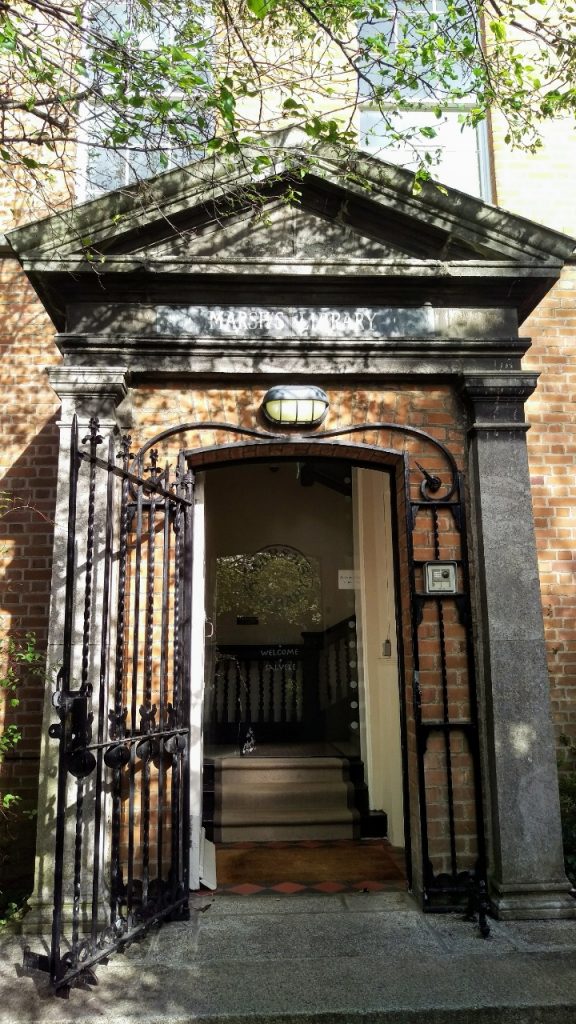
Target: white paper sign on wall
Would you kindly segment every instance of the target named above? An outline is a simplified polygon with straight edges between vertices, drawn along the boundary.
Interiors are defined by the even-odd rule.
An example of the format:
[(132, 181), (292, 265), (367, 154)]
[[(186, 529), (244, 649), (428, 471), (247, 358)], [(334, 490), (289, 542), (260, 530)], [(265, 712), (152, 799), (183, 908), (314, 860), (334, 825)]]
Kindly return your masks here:
[(359, 574), (358, 570), (348, 569), (338, 569), (338, 589), (343, 590), (353, 590), (359, 588)]

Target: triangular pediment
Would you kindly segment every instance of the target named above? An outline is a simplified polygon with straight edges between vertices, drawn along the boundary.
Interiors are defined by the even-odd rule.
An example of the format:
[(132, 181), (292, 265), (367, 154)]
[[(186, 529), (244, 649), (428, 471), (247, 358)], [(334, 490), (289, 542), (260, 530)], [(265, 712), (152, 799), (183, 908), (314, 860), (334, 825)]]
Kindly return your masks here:
[[(52, 315), (54, 277), (73, 270), (76, 275), (97, 268), (101, 279), (120, 273), (154, 274), (156, 281), (169, 275), (226, 274), (288, 275), (429, 277), (502, 277), (502, 284), (519, 276), (525, 281), (517, 291), (518, 307), (532, 308), (574, 251), (574, 240), (459, 192), (428, 183), (416, 194), (411, 173), (364, 154), (347, 152), (328, 146), (289, 146), (285, 142), (270, 149), (275, 155), (267, 172), (253, 176), (254, 154), (248, 153), (241, 165), (215, 157), (200, 161), (13, 231), (8, 239)], [(526, 280), (540, 278), (531, 293)]]
[(355, 259), (381, 260), (391, 256), (402, 258), (409, 254), (399, 241), (394, 244), (385, 238), (372, 238), (345, 223), (307, 209), (305, 203), (288, 203), (279, 197), (261, 207), (245, 210), (239, 215), (211, 220), (205, 224), (182, 230), (157, 245), (145, 246), (139, 251), (160, 260), (189, 259), (269, 259), (272, 252), (275, 259), (316, 259), (328, 256)]

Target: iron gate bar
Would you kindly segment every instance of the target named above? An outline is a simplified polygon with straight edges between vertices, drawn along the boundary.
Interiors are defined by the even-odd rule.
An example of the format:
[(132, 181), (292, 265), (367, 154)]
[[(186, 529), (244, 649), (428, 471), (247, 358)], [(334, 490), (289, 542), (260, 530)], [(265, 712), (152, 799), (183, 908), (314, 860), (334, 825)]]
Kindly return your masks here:
[[(142, 489), (138, 488), (136, 498), (136, 508), (132, 510), (136, 525), (136, 536), (135, 553), (136, 571), (134, 589), (133, 625), (132, 634), (132, 656), (130, 694), (130, 729), (135, 738), (138, 732), (137, 705), (139, 649), (140, 607), (140, 575), (143, 522), (143, 496)], [(134, 864), (135, 846), (134, 842), (136, 763), (136, 749), (134, 743), (130, 749), (130, 759), (128, 771), (129, 779), (128, 826), (127, 899), (127, 911), (132, 914), (134, 905)], [(138, 477), (143, 477), (141, 464), (138, 464)], [(128, 453), (125, 466), (128, 466)]]
[[(103, 760), (104, 744), (103, 738), (104, 734), (106, 694), (108, 683), (108, 661), (109, 613), (111, 590), (111, 566), (113, 539), (112, 519), (113, 503), (113, 477), (108, 474), (106, 496), (104, 569), (102, 604), (102, 627), (100, 657), (98, 709), (97, 752), (96, 791), (100, 792), (102, 788), (104, 764)], [(92, 922), (91, 933), (92, 941), (96, 942), (98, 927), (98, 912), (101, 877), (100, 870), (94, 871), (92, 901)], [(97, 800), (95, 810), (94, 843), (96, 849), (100, 849), (102, 818), (102, 804)], [(114, 455), (112, 435), (108, 442), (108, 463), (112, 462)]]
[[(150, 736), (156, 738), (164, 738), (176, 735), (182, 735), (187, 734), (189, 730), (185, 728), (175, 728), (162, 731), (156, 730), (152, 732), (144, 732), (136, 730), (133, 735), (126, 735), (122, 737), (121, 742), (115, 745), (116, 747), (121, 746), (129, 747), (131, 745), (140, 743), (143, 738)], [(84, 749), (88, 751), (95, 751), (110, 748), (111, 744), (110, 741), (104, 741), (100, 743), (88, 744)]]
[[(74, 577), (77, 489), (79, 469), (78, 448), (78, 424), (75, 416), (71, 430), (69, 472), (70, 484), (68, 510), (68, 527), (65, 586), (65, 609), (63, 635), (63, 657), (57, 680), (57, 688), (52, 700), (61, 720), (59, 724), (51, 726), (50, 736), (59, 740), (58, 765), (63, 765), (66, 750), (69, 740), (69, 718), (64, 711), (65, 701), (69, 700), (71, 669), (71, 646), (74, 603)], [(54, 871), (54, 905), (50, 955), (44, 969), (48, 968), (52, 984), (57, 985), (61, 968), (60, 939), (62, 927), (63, 869), (65, 838), (65, 804), (67, 777), (65, 771), (59, 769), (57, 787), (55, 852)]]
[[(169, 574), (168, 569), (170, 545), (170, 517), (165, 515), (164, 520), (163, 540), (161, 618), (160, 676), (159, 681), (160, 692), (159, 699), (160, 707), (164, 708), (167, 702), (166, 677), (168, 650), (168, 613), (169, 591)], [(159, 880), (163, 877), (164, 807), (164, 788), (165, 784), (163, 735), (161, 738), (161, 745), (159, 761), (158, 790), (158, 838), (157, 870)], [(164, 487), (168, 490), (169, 470), (167, 464), (164, 473)], [(160, 720), (159, 725), (160, 730), (164, 723)]]
[[(152, 656), (154, 617), (155, 527), (155, 496), (152, 492), (147, 510), (148, 523), (146, 547), (146, 601), (144, 635), (144, 701), (139, 710), (141, 721), (141, 732), (153, 732), (155, 725), (156, 705), (152, 705)], [(142, 899), (145, 905), (148, 901), (149, 879), (150, 809), (150, 757), (144, 757), (142, 765), (141, 812), (141, 842), (143, 863), (142, 868)], [(152, 462), (151, 479), (155, 480), (155, 462)], [(151, 451), (152, 460), (155, 452)]]
[[(448, 813), (449, 819), (451, 868), (453, 877), (457, 875), (457, 864), (453, 780), (450, 735), (448, 731), (443, 731), (446, 762)], [(441, 676), (443, 715), (443, 720), (445, 724), (449, 721), (448, 685), (444, 615), (444, 602), (440, 599), (436, 604), (440, 645)], [(441, 554), (439, 534), (438, 509), (434, 504), (432, 511), (435, 559), (439, 562)]]
[[(80, 460), (87, 463), (92, 463), (97, 467), (123, 480), (127, 481), (137, 487), (142, 487), (145, 492), (154, 492), (171, 501), (184, 505), (192, 504), (189, 499), (173, 490), (166, 489), (162, 484), (150, 479), (142, 479), (130, 470), (121, 468), (114, 464), (110, 464), (98, 456), (93, 456), (79, 448), (77, 455)], [(124, 446), (125, 441), (130, 442), (130, 437), (122, 439), (120, 446)], [(133, 457), (127, 453), (128, 461)]]
[[(121, 487), (119, 550), (115, 676), (114, 695), (110, 734), (113, 739), (118, 741), (124, 737), (126, 717), (123, 711), (123, 698), (125, 655), (126, 599), (129, 517), (129, 482), (126, 476), (120, 475)], [(119, 918), (121, 878), (120, 852), (121, 804), (121, 766), (118, 762), (112, 769), (112, 812), (111, 835), (111, 925), (114, 929)], [(127, 471), (128, 467), (130, 438), (124, 438), (119, 455), (122, 460), (122, 470)]]

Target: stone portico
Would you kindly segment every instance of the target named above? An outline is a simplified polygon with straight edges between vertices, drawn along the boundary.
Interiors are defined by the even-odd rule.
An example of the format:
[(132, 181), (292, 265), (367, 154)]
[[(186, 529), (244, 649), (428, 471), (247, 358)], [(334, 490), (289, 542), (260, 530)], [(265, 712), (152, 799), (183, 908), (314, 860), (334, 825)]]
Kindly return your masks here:
[[(525, 402), (537, 385), (536, 375), (522, 369), (522, 358), (531, 343), (518, 328), (556, 279), (574, 247), (573, 240), (451, 190), (447, 194), (430, 184), (413, 195), (410, 173), (359, 155), (353, 169), (327, 147), (298, 179), (298, 202), (285, 198), (295, 182), (294, 170), (279, 166), (256, 182), (215, 160), (199, 164), (12, 232), (8, 239), (55, 324), (63, 364), (49, 371), (51, 384), (62, 401), (59, 488), (51, 620), (51, 660), (61, 657), (71, 421), (77, 415), (81, 431), (98, 415), (102, 435), (128, 430), (136, 449), (177, 424), (227, 424), (231, 429), (262, 430), (261, 401), (271, 385), (319, 384), (331, 398), (327, 421), (304, 438), (320, 442), (329, 430), (366, 427), (358, 439), (358, 459), (366, 464), (365, 446), (383, 447), (398, 468), (406, 450), (370, 436), (370, 424), (392, 422), (396, 431), (422, 431), (450, 451), (464, 477), (471, 585), (471, 633), (477, 683), (481, 793), (491, 902), (496, 915), (505, 919), (574, 917), (576, 909), (563, 868), (554, 741), (551, 719), (526, 446)], [(55, 714), (47, 687), (35, 905), (39, 920), (46, 921), (52, 908), (55, 745), (47, 733)], [(424, 890), (418, 781), (409, 766), (413, 705), (406, 695), (401, 723), (409, 794), (404, 810), (411, 839), (410, 869), (416, 893)], [(211, 425), (210, 458), (224, 458), (229, 439)], [(411, 694), (413, 667), (407, 654), (399, 670), (400, 693)], [(399, 607), (405, 590), (401, 547), (395, 552)], [(356, 438), (345, 437), (348, 459)], [(273, 457), (283, 454), (276, 436)]]

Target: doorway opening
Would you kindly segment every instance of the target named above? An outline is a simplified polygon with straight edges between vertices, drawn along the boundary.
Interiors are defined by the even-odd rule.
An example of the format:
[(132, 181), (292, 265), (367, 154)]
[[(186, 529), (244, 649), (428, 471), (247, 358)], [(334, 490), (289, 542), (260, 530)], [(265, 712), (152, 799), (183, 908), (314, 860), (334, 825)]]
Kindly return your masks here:
[(241, 892), (271, 888), (277, 891), (342, 891), (348, 888), (405, 888), (403, 772), (390, 478), (386, 472), (357, 467), (342, 458), (312, 458), (227, 465), (205, 471), (202, 490), (205, 515), (205, 613), (203, 827), (207, 838), (216, 843), (218, 887)]

